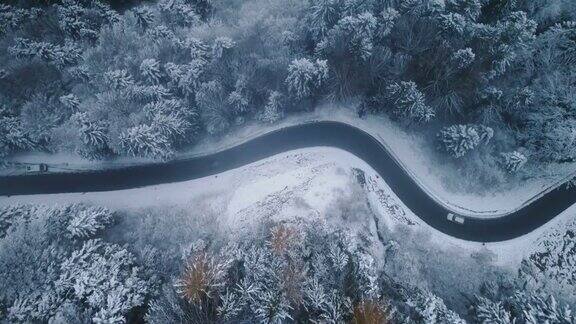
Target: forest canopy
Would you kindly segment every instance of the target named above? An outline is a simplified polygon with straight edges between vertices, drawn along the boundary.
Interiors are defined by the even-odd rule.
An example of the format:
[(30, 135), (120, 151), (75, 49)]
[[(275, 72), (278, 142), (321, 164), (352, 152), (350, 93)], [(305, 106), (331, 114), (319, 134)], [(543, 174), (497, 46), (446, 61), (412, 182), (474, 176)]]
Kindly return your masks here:
[(88, 159), (105, 159), (119, 155), (167, 159), (204, 136), (215, 136), (250, 120), (272, 124), (287, 115), (313, 109), (320, 101), (353, 102), (360, 115), (367, 112), (387, 115), (410, 132), (427, 134), (440, 153), (462, 163), (498, 166), (503, 174), (517, 172), (528, 160), (536, 164), (572, 162), (576, 156), (576, 102), (574, 98), (576, 77), (576, 4), (570, 0), (262, 0), (233, 1), (215, 0), (162, 0), (154, 2), (114, 2), (114, 7), (100, 1), (66, 0), (47, 3), (43, 1), (14, 1), (0, 6), (0, 156), (26, 151), (74, 152)]

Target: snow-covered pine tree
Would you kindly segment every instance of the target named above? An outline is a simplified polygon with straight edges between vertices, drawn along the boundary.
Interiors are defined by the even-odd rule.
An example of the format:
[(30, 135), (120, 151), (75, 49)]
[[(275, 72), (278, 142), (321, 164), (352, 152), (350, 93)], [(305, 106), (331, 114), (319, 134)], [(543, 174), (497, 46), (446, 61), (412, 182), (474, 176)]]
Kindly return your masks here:
[(426, 324), (431, 323), (441, 323), (462, 324), (467, 323), (454, 312), (448, 309), (441, 298), (428, 291), (421, 291), (417, 289), (414, 289), (408, 298), (407, 305), (411, 308), (412, 314), (410, 314), (410, 320), (416, 323)]
[(140, 67), (140, 72), (145, 79), (149, 82), (153, 84), (158, 84), (160, 80), (161, 76), (160, 66), (159, 62), (155, 59), (151, 58), (152, 59), (146, 59), (141, 62)]
[(328, 68), (327, 61), (321, 60), (314, 62), (305, 58), (293, 60), (288, 69), (288, 75), (286, 81), (289, 90), (296, 98), (301, 99), (309, 97), (324, 84), (328, 76)]
[(155, 17), (153, 11), (149, 8), (145, 6), (140, 6), (133, 9), (132, 13), (136, 19), (138, 26), (144, 30), (146, 30), (151, 26), (153, 25)]
[(77, 64), (81, 59), (81, 52), (72, 42), (67, 42), (63, 45), (57, 45), (46, 42), (40, 42), (24, 38), (16, 38), (14, 41), (14, 45), (8, 48), (8, 52), (12, 55), (19, 58), (25, 58), (27, 59), (38, 58), (48, 63), (50, 63), (61, 69), (65, 67)]
[(207, 61), (200, 59), (196, 59), (185, 65), (180, 65), (172, 63), (165, 64), (165, 70), (169, 79), (169, 86), (182, 92), (186, 96), (193, 96), (196, 89), (199, 87), (202, 74), (206, 71)]
[(527, 157), (523, 154), (517, 151), (510, 152), (505, 152), (500, 154), (503, 167), (509, 172), (512, 173), (516, 172), (522, 168), (527, 162)]
[(269, 123), (273, 123), (279, 121), (283, 116), (283, 96), (280, 92), (276, 91), (272, 91), (269, 96), (267, 104), (266, 104), (262, 113), (259, 118), (262, 122)]
[(146, 103), (152, 101), (158, 101), (166, 99), (171, 96), (171, 92), (162, 85), (134, 85), (128, 84), (127, 88), (123, 92), (123, 94), (134, 100), (139, 101)]
[(228, 116), (226, 97), (223, 87), (218, 81), (212, 81), (201, 84), (196, 94), (196, 101), (200, 110), (206, 125), (206, 130), (211, 134), (219, 133), (227, 129), (230, 124)]
[(402, 82), (390, 84), (387, 88), (387, 96), (394, 106), (394, 111), (397, 115), (410, 121), (427, 122), (431, 120), (435, 115), (434, 109), (426, 104), (424, 94), (418, 90), (416, 84), (412, 81), (400, 81)]
[(372, 54), (374, 46), (374, 35), (377, 29), (378, 25), (377, 19), (369, 12), (365, 12), (356, 15), (344, 17), (338, 21), (334, 28), (329, 31), (326, 36), (321, 42), (317, 44), (316, 51), (334, 59), (341, 59), (348, 58), (353, 60), (364, 61), (368, 60)]
[(141, 157), (145, 157), (157, 159), (168, 159), (173, 153), (172, 147), (169, 139), (151, 126), (145, 124), (132, 127), (121, 133), (119, 139), (122, 152), (130, 156)]
[(212, 59), (217, 60), (222, 59), (225, 54), (228, 51), (232, 49), (237, 45), (235, 43), (231, 38), (227, 37), (219, 37), (214, 40), (214, 42), (212, 46)]
[(235, 90), (230, 93), (227, 100), (233, 111), (236, 116), (241, 116), (246, 114), (248, 110), (250, 101), (249, 98), (249, 91), (247, 88), (247, 81), (244, 76), (240, 76), (237, 80), (235, 86)]
[(78, 111), (78, 108), (80, 104), (80, 101), (78, 97), (73, 94), (68, 94), (59, 97), (59, 101), (67, 108), (74, 112)]
[(120, 89), (126, 88), (134, 84), (132, 77), (125, 68), (118, 70), (114, 70), (104, 73), (104, 82), (108, 85), (113, 89), (122, 90)]
[(472, 64), (475, 59), (475, 55), (471, 48), (463, 48), (465, 49), (460, 49), (454, 52), (450, 58), (451, 63), (457, 70), (461, 70), (466, 68)]
[(165, 17), (168, 20), (175, 26), (190, 26), (199, 23), (201, 19), (200, 15), (196, 11), (194, 5), (185, 0), (161, 0), (158, 2), (158, 6)]
[(442, 148), (452, 156), (456, 158), (461, 158), (467, 153), (475, 148), (482, 143), (487, 144), (493, 135), (493, 130), (489, 127), (481, 125), (465, 124), (467, 125), (453, 125), (442, 129), (439, 134), (439, 139), (442, 145)]
[(107, 147), (108, 140), (106, 127), (99, 122), (94, 122), (90, 120), (88, 114), (84, 112), (79, 112), (71, 116), (70, 120), (79, 126), (79, 135), (83, 143), (91, 149), (101, 150)]
[(30, 218), (34, 214), (36, 209), (33, 205), (21, 204), (17, 204), (13, 205), (10, 205), (0, 208), (0, 238), (4, 237), (8, 228), (14, 223)]
[(178, 145), (182, 143), (186, 143), (193, 142), (200, 129), (199, 115), (195, 107), (189, 107), (184, 101), (173, 99), (152, 101), (145, 105), (143, 109), (153, 128), (158, 131), (169, 139), (173, 145)]
[(387, 36), (391, 33), (393, 27), (396, 21), (400, 15), (397, 10), (389, 7), (383, 10), (377, 20), (377, 28), (375, 32), (375, 36), (381, 41)]
[(0, 4), (0, 35), (4, 34), (10, 30), (16, 30), (20, 26), (27, 21), (37, 19), (43, 11), (38, 8), (32, 8), (28, 9), (20, 8), (13, 6), (5, 4)]
[(506, 310), (504, 308), (501, 302), (496, 302), (492, 301), (487, 298), (483, 297), (477, 297), (477, 300), (474, 306), (474, 311), (475, 317), (477, 321), (483, 323), (506, 324), (511, 324), (515, 322), (510, 313)]
[(70, 237), (78, 239), (86, 239), (92, 237), (97, 233), (108, 226), (113, 220), (113, 215), (111, 211), (105, 208), (99, 207), (88, 207), (76, 211), (69, 221), (67, 228), (66, 228), (69, 233)]
[(106, 243), (99, 240), (90, 240), (85, 242), (79, 250), (73, 251), (69, 257), (63, 261), (60, 267), (61, 274), (55, 285), (66, 294), (72, 296), (75, 300), (86, 302), (90, 308), (95, 322), (110, 323), (124, 322), (126, 314), (136, 307), (142, 306), (150, 290), (149, 282), (143, 276), (142, 269), (138, 267), (132, 254), (119, 245)]
[(188, 133), (191, 128), (191, 124), (186, 120), (177, 114), (156, 114), (152, 119), (151, 124), (152, 128), (162, 135), (169, 139), (171, 143), (175, 143), (184, 139), (184, 136)]
[(341, 10), (339, 1), (333, 0), (319, 0), (310, 3), (310, 9), (308, 7), (306, 20), (308, 29), (315, 40), (320, 41), (337, 22), (340, 18)]
[(517, 292), (513, 298), (513, 303), (520, 308), (523, 319), (527, 324), (548, 323), (561, 323), (572, 324), (576, 323), (576, 317), (571, 309), (568, 305), (560, 305), (553, 296), (538, 292), (530, 294), (527, 294), (523, 292)]
[(34, 147), (34, 142), (30, 139), (28, 134), (24, 129), (18, 117), (0, 117), (0, 157), (5, 156), (13, 152), (20, 150), (28, 149)]

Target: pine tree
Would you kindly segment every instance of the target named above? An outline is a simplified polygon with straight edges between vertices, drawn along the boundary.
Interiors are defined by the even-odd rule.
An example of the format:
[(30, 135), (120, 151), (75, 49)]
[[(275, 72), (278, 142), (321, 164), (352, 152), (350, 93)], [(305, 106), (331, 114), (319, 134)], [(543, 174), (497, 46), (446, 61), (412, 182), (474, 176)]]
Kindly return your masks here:
[(227, 104), (223, 87), (218, 81), (211, 81), (206, 83), (201, 84), (196, 94), (196, 101), (206, 124), (206, 130), (211, 134), (219, 133), (227, 129), (230, 125), (228, 119)]
[(36, 210), (33, 205), (19, 204), (5, 206), (0, 208), (0, 238), (4, 237), (8, 229), (13, 223), (17, 223), (23, 220), (25, 220), (33, 216)]
[(231, 39), (227, 37), (219, 37), (214, 40), (214, 42), (212, 48), (212, 58), (215, 60), (221, 59), (224, 56), (225, 52), (226, 52), (235, 47), (235, 42)]
[(171, 92), (162, 85), (134, 85), (130, 84), (132, 78), (130, 78), (120, 82), (128, 82), (127, 87), (122, 90), (123, 94), (134, 100), (146, 103), (152, 101), (159, 101), (167, 99), (171, 96)]
[(122, 152), (130, 156), (139, 157), (147, 157), (157, 159), (167, 159), (172, 156), (173, 153), (171, 144), (167, 137), (148, 125), (139, 125), (128, 129), (120, 135), (119, 139)]
[(6, 156), (11, 153), (20, 150), (30, 149), (30, 148), (34, 147), (34, 143), (29, 137), (27, 133), (24, 129), (19, 119), (15, 117), (0, 117), (0, 157)]
[(536, 293), (528, 295), (518, 292), (513, 297), (515, 305), (520, 308), (525, 322), (530, 324), (543, 323), (564, 323), (571, 324), (576, 323), (576, 317), (568, 305), (562, 306), (557, 302), (554, 296), (548, 295), (548, 296), (542, 293)]
[(339, 1), (335, 0), (320, 0), (312, 2), (310, 7), (307, 11), (307, 20), (309, 29), (313, 37), (317, 40), (321, 40), (326, 34), (336, 23), (340, 17)]
[(486, 298), (482, 297), (477, 297), (477, 301), (475, 307), (474, 305), (475, 316), (478, 322), (484, 323), (505, 324), (511, 324), (515, 322), (512, 318), (511, 314), (507, 311), (504, 308), (500, 302), (494, 302)]
[(64, 95), (59, 97), (59, 101), (66, 107), (72, 111), (76, 112), (77, 111), (80, 104), (80, 101), (78, 97), (77, 97), (73, 94), (67, 94), (69, 95)]
[(152, 26), (154, 23), (155, 16), (151, 9), (147, 7), (141, 6), (142, 7), (137, 7), (132, 10), (133, 15), (136, 17), (137, 24), (144, 30), (145, 30)]
[(527, 163), (527, 159), (525, 155), (517, 151), (513, 151), (511, 152), (505, 152), (500, 154), (502, 160), (502, 164), (507, 171), (511, 173), (517, 172), (519, 170)]
[(108, 209), (104, 208), (93, 207), (79, 210), (71, 218), (66, 229), (68, 230), (69, 234), (72, 238), (83, 239), (93, 237), (98, 232), (107, 227), (113, 220), (113, 214)]
[(149, 82), (153, 84), (158, 84), (160, 80), (161, 76), (160, 66), (158, 61), (154, 59), (146, 59), (144, 60), (143, 60), (140, 66), (140, 72), (145, 79)]
[(335, 27), (329, 31), (327, 35), (317, 46), (316, 51), (334, 59), (345, 59), (350, 57), (354, 60), (365, 61), (371, 57), (374, 46), (373, 42), (375, 32), (377, 31), (378, 23), (375, 17), (369, 12), (365, 12), (357, 15), (345, 17), (339, 20)]
[(170, 80), (170, 86), (182, 92), (186, 96), (194, 94), (195, 90), (199, 87), (201, 78), (207, 67), (207, 61), (200, 59), (196, 59), (185, 65), (179, 65), (172, 63), (166, 63), (165, 68), (166, 72)]
[(113, 89), (117, 89), (119, 90), (125, 88), (134, 84), (132, 77), (128, 72), (128, 71), (124, 69), (109, 71), (104, 74), (104, 82), (108, 85)]
[(99, 150), (104, 149), (107, 147), (108, 140), (106, 127), (100, 123), (91, 121), (88, 116), (86, 112), (80, 112), (71, 116), (71, 120), (77, 125), (79, 126), (79, 134), (82, 141), (86, 146)]
[(466, 48), (458, 50), (452, 54), (451, 59), (450, 57), (451, 62), (455, 68), (459, 70), (464, 69), (471, 65), (475, 59), (475, 55), (471, 48)]
[(428, 291), (413, 290), (408, 298), (407, 305), (411, 308), (412, 314), (410, 315), (410, 319), (415, 322), (424, 324), (433, 323), (445, 323), (462, 324), (467, 323), (455, 313), (447, 308), (442, 299)]
[(481, 125), (454, 125), (444, 128), (440, 131), (439, 138), (442, 144), (442, 148), (452, 156), (459, 159), (482, 143), (487, 144), (493, 136), (493, 130), (489, 127)]
[(310, 96), (323, 85), (328, 76), (328, 67), (326, 61), (319, 60), (313, 62), (305, 58), (301, 59), (297, 59), (293, 60), (288, 69), (288, 76), (286, 80), (290, 92), (298, 99), (302, 99)]
[(85, 38), (93, 41), (97, 39), (100, 25), (94, 26), (95, 21), (90, 21), (90, 17), (94, 17), (95, 15), (90, 16), (90, 13), (94, 14), (90, 8), (87, 8), (78, 2), (68, 0), (64, 0), (62, 4), (56, 6), (58, 14), (58, 22), (63, 32), (69, 37), (76, 39), (80, 39)]
[(235, 90), (230, 93), (227, 100), (232, 109), (234, 114), (238, 116), (246, 114), (248, 110), (249, 102), (249, 91), (247, 88), (247, 82), (245, 77), (240, 76), (236, 82), (235, 86)]
[(33, 8), (27, 9), (19, 8), (5, 4), (0, 4), (0, 35), (4, 34), (10, 30), (15, 30), (27, 21), (34, 20), (38, 18), (42, 13), (41, 9), (37, 8)]
[(199, 23), (201, 19), (200, 15), (195, 11), (195, 7), (187, 1), (183, 0), (161, 0), (158, 2), (158, 6), (165, 16), (168, 19), (175, 25), (179, 25), (190, 26)]
[(73, 43), (68, 42), (63, 45), (56, 45), (46, 42), (39, 42), (23, 38), (16, 38), (14, 41), (14, 45), (8, 48), (9, 53), (14, 56), (20, 58), (28, 58), (26, 59), (38, 58), (46, 62), (54, 64), (59, 68), (63, 68), (69, 66), (77, 64), (81, 58), (81, 52)]
[(73, 252), (60, 266), (61, 273), (56, 285), (66, 293), (72, 295), (76, 300), (86, 302), (93, 312), (93, 321), (98, 322), (123, 322), (127, 313), (135, 308), (143, 305), (150, 289), (149, 284), (143, 277), (142, 271), (136, 264), (134, 256), (129, 252), (118, 245), (106, 243), (99, 240), (89, 240), (84, 243), (80, 249)]
[(393, 27), (396, 21), (400, 15), (397, 10), (391, 8), (387, 8), (382, 11), (378, 20), (377, 21), (378, 23), (376, 31), (376, 35), (381, 42), (386, 36), (388, 36), (391, 32)]
[(185, 135), (190, 133), (192, 126), (190, 123), (181, 116), (177, 114), (157, 114), (153, 116), (151, 124), (152, 128), (162, 135), (169, 139), (172, 143), (176, 143), (184, 139)]
[(394, 112), (399, 116), (407, 119), (411, 121), (426, 122), (430, 121), (435, 116), (435, 112), (430, 106), (426, 105), (424, 94), (418, 90), (416, 84), (412, 81), (406, 82), (402, 81), (399, 83), (393, 83), (387, 87), (387, 95), (389, 99), (394, 106)]
[(260, 120), (266, 123), (273, 123), (279, 120), (283, 117), (283, 97), (281, 93), (276, 91), (272, 91), (269, 96), (268, 101), (262, 113), (259, 117)]
[(450, 0), (446, 2), (446, 10), (452, 12), (458, 13), (467, 19), (471, 21), (475, 21), (479, 18), (481, 11), (482, 5), (479, 0)]

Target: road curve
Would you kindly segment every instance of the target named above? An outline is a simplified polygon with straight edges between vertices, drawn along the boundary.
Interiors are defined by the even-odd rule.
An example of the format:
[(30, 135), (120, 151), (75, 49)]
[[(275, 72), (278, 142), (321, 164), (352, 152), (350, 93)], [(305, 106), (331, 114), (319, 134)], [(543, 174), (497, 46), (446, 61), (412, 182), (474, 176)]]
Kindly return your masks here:
[(75, 173), (52, 173), (32, 175), (6, 176), (0, 177), (0, 196), (120, 190), (165, 183), (184, 181), (211, 175), (242, 166), (285, 151), (316, 146), (328, 146), (345, 150), (359, 157), (376, 170), (406, 206), (427, 224), (440, 231), (454, 237), (466, 240), (482, 242), (502, 241), (515, 238), (530, 232), (546, 223), (576, 202), (576, 189), (557, 188), (518, 210), (506, 215), (495, 218), (482, 218), (466, 217), (463, 225), (447, 220), (447, 213), (456, 213), (438, 202), (424, 191), (405, 171), (385, 147), (373, 136), (355, 127), (343, 123), (322, 121), (283, 128), (258, 137), (228, 149), (209, 155), (161, 163), (154, 163), (113, 169)]

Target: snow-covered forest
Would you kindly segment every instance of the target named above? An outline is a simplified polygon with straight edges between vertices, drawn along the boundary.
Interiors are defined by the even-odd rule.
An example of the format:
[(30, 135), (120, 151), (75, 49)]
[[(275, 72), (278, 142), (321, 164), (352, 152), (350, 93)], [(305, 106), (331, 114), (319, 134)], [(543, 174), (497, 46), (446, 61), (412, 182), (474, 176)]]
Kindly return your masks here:
[[(407, 229), (397, 232), (381, 231), (376, 242), (363, 231), (351, 231), (347, 225), (310, 222), (261, 223), (256, 231), (232, 240), (218, 232), (218, 225), (210, 223), (214, 216), (198, 208), (191, 227), (176, 226), (182, 219), (190, 217), (190, 212), (178, 209), (153, 208), (136, 212), (117, 212), (101, 207), (74, 204), (58, 206), (32, 205), (14, 205), (0, 209), (0, 321), (11, 323), (47, 322), (52, 323), (120, 323), (145, 321), (149, 323), (233, 323), (246, 322), (273, 323), (307, 322), (316, 323), (534, 323), (576, 323), (570, 307), (574, 300), (573, 252), (561, 241), (552, 241), (547, 251), (530, 255), (515, 272), (492, 264), (489, 250), (464, 258), (444, 251), (432, 243), (427, 243), (424, 250), (415, 242), (425, 238)], [(366, 212), (361, 207), (343, 204), (351, 214), (360, 215)], [(556, 264), (550, 257), (550, 252), (568, 263)], [(556, 285), (570, 285), (562, 295)]]
[(479, 182), (496, 183), (529, 165), (532, 174), (545, 164), (572, 162), (576, 155), (575, 134), (576, 126), (574, 93), (576, 52), (575, 2), (568, 0), (262, 0), (233, 1), (207, 0), (112, 1), (106, 2), (82, 0), (38, 1), (9, 1), (0, 8), (0, 157), (23, 151), (70, 152), (95, 161), (123, 155), (167, 159), (205, 137), (218, 136), (251, 120), (270, 124), (290, 114), (297, 114), (312, 110), (319, 102), (346, 102), (362, 116), (368, 113), (388, 115), (408, 131), (426, 136), (434, 147), (461, 171), (475, 170)]

